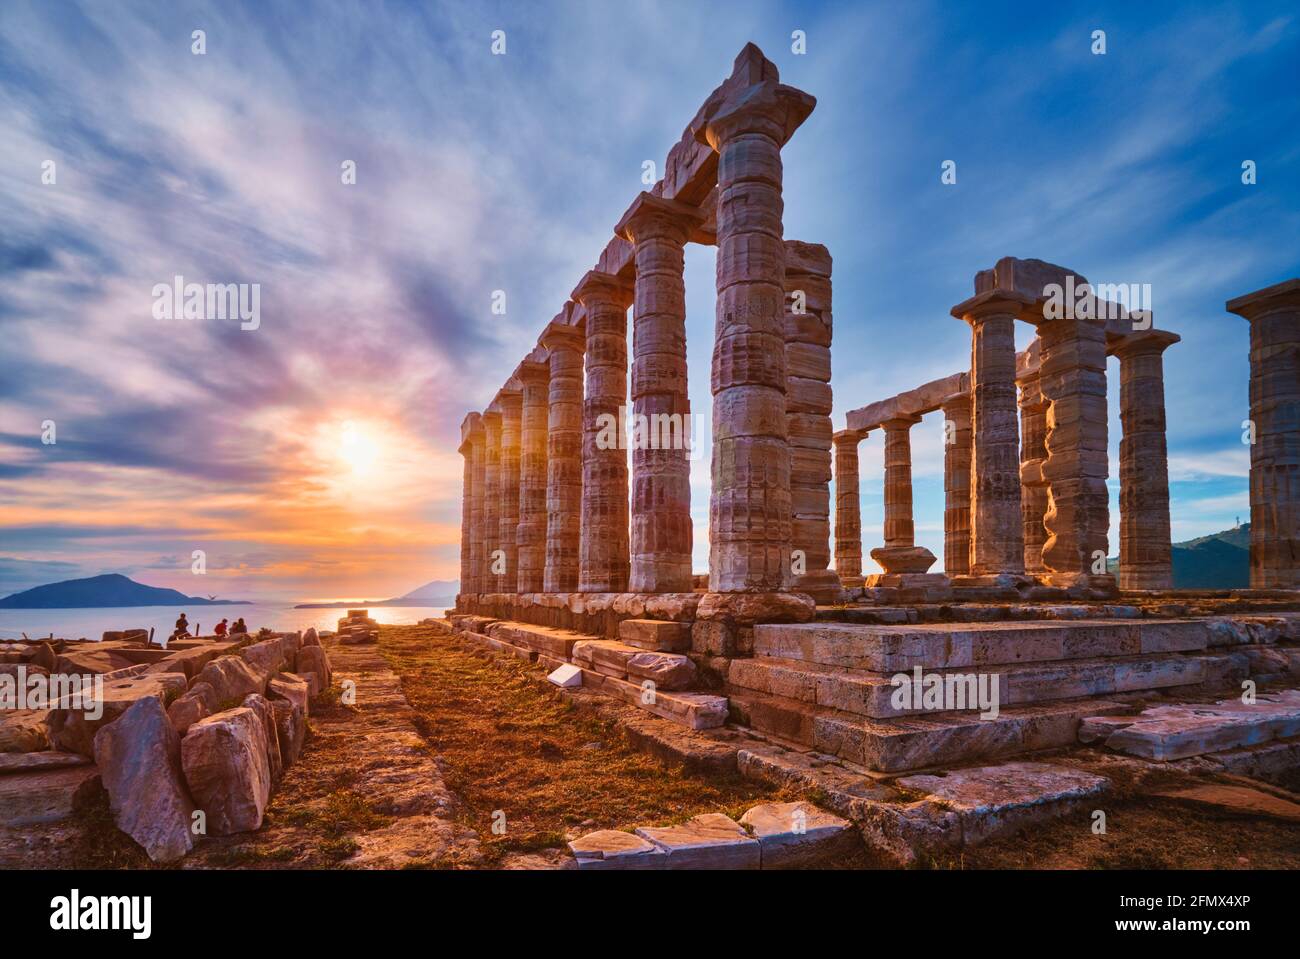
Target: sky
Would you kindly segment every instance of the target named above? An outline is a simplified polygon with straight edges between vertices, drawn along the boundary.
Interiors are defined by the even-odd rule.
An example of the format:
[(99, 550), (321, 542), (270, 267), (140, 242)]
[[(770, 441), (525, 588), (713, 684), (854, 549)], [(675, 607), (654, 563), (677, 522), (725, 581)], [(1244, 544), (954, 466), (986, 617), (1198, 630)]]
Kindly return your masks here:
[[(1165, 355), (1173, 537), (1176, 542), (1248, 520), (1248, 449), (1240, 440), (1248, 406), (1248, 323), (1223, 311), (1225, 300), (1300, 274), (1300, 15), (1292, 3), (709, 3), (674, 2), (512, 3), (7, 3), (0, 5), (0, 596), (51, 581), (114, 571), (189, 593), (266, 601), (391, 596), (458, 573), (461, 483), (459, 424), (467, 410), (484, 408), (596, 258), (640, 189), (645, 160), (658, 165), (746, 42), (754, 41), (818, 106), (783, 151), (786, 237), (825, 244), (834, 258), (833, 417), (968, 365), (970, 330), (948, 311), (973, 293), (973, 276), (1005, 255), (1048, 259), (1097, 282), (1150, 284), (1156, 326), (1183, 336)], [(155, 289), (180, 274), (186, 282), (258, 284), (261, 310), (256, 330), (235, 319), (157, 319)], [(713, 248), (688, 247), (686, 277), (692, 408), (707, 413), (714, 298)], [(913, 429), (916, 539), (942, 557), (942, 424), (937, 413)], [(883, 436), (875, 432), (860, 447), (864, 549), (882, 544)], [(708, 456), (691, 473), (697, 572), (707, 569)], [(1110, 368), (1112, 555), (1118, 550), (1118, 365)], [(506, 291), (506, 314), (492, 313), (493, 291)], [(956, 184), (940, 182), (946, 160), (956, 163)], [(505, 54), (491, 52), (496, 30), (505, 31)], [(1258, 180), (1241, 182), (1248, 159)]]

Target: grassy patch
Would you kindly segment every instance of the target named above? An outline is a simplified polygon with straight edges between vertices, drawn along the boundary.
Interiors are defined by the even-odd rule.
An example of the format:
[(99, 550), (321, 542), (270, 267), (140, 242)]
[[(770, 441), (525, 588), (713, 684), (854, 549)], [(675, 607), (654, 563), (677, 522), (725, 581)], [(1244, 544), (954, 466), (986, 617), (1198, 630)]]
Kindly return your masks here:
[(722, 812), (735, 816), (756, 803), (779, 796), (777, 788), (735, 777), (698, 777), (635, 750), (611, 724), (586, 707), (576, 707), (554, 695), (541, 681), (535, 666), (515, 659), (489, 659), (476, 645), (417, 626), (381, 626), (380, 651), (401, 676), (404, 693), (416, 711), (416, 726), (442, 764), (448, 787), (461, 799), (457, 817), (479, 833), (489, 860), (508, 852), (527, 852), (562, 845), (567, 834), (603, 828), (628, 829), (638, 826), (679, 822), (704, 812)]

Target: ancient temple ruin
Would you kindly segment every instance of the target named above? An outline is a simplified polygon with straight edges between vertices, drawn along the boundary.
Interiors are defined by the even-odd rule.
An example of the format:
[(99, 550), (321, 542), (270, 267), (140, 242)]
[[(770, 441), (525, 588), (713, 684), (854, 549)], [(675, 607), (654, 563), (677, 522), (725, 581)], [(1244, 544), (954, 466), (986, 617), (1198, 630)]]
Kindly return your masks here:
[[(733, 721), (772, 738), (886, 771), (1072, 744), (1088, 719), (1123, 708), (1104, 698), (1172, 688), (1198, 696), (1254, 675), (1279, 675), (1278, 659), (1245, 650), (1299, 638), (1297, 504), (1300, 499), (1300, 389), (1297, 385), (1297, 279), (1233, 300), (1227, 307), (1251, 321), (1252, 590), (1191, 595), (1172, 591), (1163, 353), (1181, 339), (1065, 266), (1007, 256), (975, 274), (973, 294), (950, 311), (971, 329), (971, 349), (951, 375), (848, 411), (845, 430), (832, 429), (832, 256), (824, 246), (784, 238), (781, 149), (815, 108), (814, 97), (781, 83), (775, 66), (751, 43), (669, 152), (662, 181), (633, 199), (597, 260), (486, 409), (463, 422), (464, 499), (457, 629), (549, 665), (578, 664), (586, 684), (699, 729)], [(624, 419), (629, 396), (635, 419), (689, 417), (682, 250), (688, 241), (717, 247), (716, 325), (710, 367), (713, 435), (707, 577), (693, 575), (688, 450), (682, 444), (602, 443), (603, 424)], [(964, 707), (925, 712), (892, 702), (893, 673), (912, 668), (947, 672), (967, 667), (994, 674), (1004, 697), (1001, 714), (989, 720)], [(942, 416), (945, 440), (943, 561), (914, 541), (910, 429), (928, 414)], [(884, 529), (868, 531), (865, 548), (883, 572), (864, 576), (858, 443), (877, 429), (885, 440)], [(1119, 562), (1109, 570), (1107, 374), (1120, 376)], [(1231, 616), (1275, 616), (1262, 634)], [(1016, 352), (1016, 322), (1035, 328), (1027, 349)]]

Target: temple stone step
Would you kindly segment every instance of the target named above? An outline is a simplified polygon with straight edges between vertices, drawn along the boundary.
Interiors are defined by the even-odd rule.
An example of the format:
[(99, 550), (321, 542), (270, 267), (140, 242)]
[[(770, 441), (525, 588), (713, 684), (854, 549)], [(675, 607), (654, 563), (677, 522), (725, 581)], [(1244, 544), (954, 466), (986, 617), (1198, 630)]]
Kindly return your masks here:
[(1091, 621), (1047, 621), (950, 624), (882, 625), (824, 623), (766, 624), (754, 626), (754, 654), (758, 657), (774, 658), (892, 673), (916, 668), (937, 669), (1197, 651), (1207, 649), (1208, 629), (1202, 620), (1095, 620)]
[(1155, 761), (1168, 761), (1247, 747), (1300, 735), (1300, 690), (1285, 690), (1277, 693), (1261, 694), (1255, 703), (1247, 704), (1236, 698), (1209, 704), (1174, 704), (1151, 707), (1136, 715), (1100, 715), (1086, 717), (1080, 728), (1080, 741), (1101, 742), (1108, 748)]
[(756, 693), (735, 693), (730, 696), (733, 717), (739, 722), (777, 739), (849, 760), (876, 771), (895, 772), (1001, 757), (1076, 743), (1081, 722), (1086, 717), (1100, 716), (1129, 709), (1124, 704), (1097, 700), (1071, 700), (1014, 706), (1001, 711), (997, 718), (981, 719), (977, 713), (946, 713), (878, 720), (782, 697)]
[(472, 629), (476, 632), (484, 632), (492, 638), (555, 658), (565, 660), (570, 659), (575, 643), (594, 637), (575, 631), (511, 621), (493, 621), (481, 629)]
[[(1116, 657), (996, 666), (979, 675), (968, 669), (932, 670), (925, 675), (942, 677), (950, 689), (965, 695), (966, 711), (980, 711), (978, 693), (987, 701), (995, 681), (999, 707), (1055, 700), (1097, 696), (1198, 684), (1230, 667), (1228, 656), (1191, 656), (1174, 652), (1143, 656)], [(905, 702), (891, 674), (773, 658), (733, 659), (727, 674), (727, 692), (759, 692), (878, 719), (937, 712), (922, 702)], [(974, 677), (975, 687), (957, 677)]]

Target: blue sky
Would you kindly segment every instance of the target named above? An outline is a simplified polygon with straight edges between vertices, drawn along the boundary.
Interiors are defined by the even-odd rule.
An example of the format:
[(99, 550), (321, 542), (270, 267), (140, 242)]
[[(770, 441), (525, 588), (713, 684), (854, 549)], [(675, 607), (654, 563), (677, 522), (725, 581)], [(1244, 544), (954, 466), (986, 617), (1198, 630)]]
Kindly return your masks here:
[[(784, 151), (786, 236), (828, 245), (835, 262), (834, 416), (966, 366), (970, 333), (948, 310), (971, 294), (974, 274), (1006, 255), (1046, 258), (1100, 282), (1151, 283), (1156, 325), (1183, 335), (1165, 356), (1174, 539), (1214, 532), (1247, 517), (1247, 323), (1222, 311), (1226, 299), (1300, 274), (1300, 21), (1293, 4), (701, 4), (655, 3), (4, 3), (0, 16), (0, 335), (0, 594), (57, 578), (117, 570), (158, 585), (247, 598), (390, 595), (456, 572), (461, 470), (456, 429), (466, 409), (483, 407), (594, 260), (641, 184), (642, 162), (659, 163), (746, 41), (753, 41), (819, 105)], [(179, 273), (194, 281), (260, 283), (263, 326), (250, 333), (224, 321), (155, 321), (150, 289)], [(686, 261), (693, 408), (706, 412), (713, 315), (713, 250), (692, 246)], [(942, 556), (942, 429), (935, 415), (913, 431), (918, 540)], [(880, 545), (881, 436), (862, 444), (864, 548)], [(693, 476), (698, 570), (706, 568), (707, 468)], [(1112, 491), (1118, 494), (1118, 373), (1112, 361)], [(207, 552), (208, 581), (193, 585), (192, 550)], [(491, 55), (491, 31), (506, 31), (507, 55)], [(507, 290), (507, 315), (490, 313), (494, 289)], [(39, 442), (45, 419), (59, 424), (56, 445)], [(1242, 161), (1256, 161), (1258, 184), (1241, 184)], [(340, 183), (341, 161), (357, 162), (357, 183)], [(942, 161), (957, 162), (957, 184), (940, 183)], [(191, 53), (192, 30), (206, 31), (206, 55)], [(793, 30), (806, 31), (807, 53), (791, 52)], [(1090, 53), (1096, 29), (1106, 31), (1106, 55)], [(53, 159), (58, 182), (41, 183), (42, 163)], [(356, 428), (366, 455), (339, 440)]]

